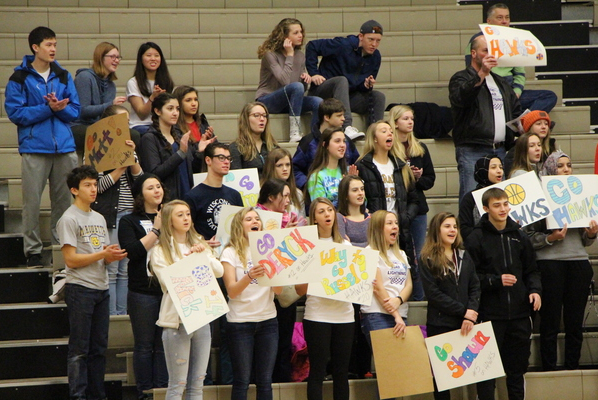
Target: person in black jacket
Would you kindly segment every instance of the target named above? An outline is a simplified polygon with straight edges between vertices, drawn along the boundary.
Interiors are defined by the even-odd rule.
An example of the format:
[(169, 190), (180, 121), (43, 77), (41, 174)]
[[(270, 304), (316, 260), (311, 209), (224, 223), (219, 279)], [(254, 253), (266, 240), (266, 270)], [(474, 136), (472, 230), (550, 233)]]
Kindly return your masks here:
[(160, 180), (156, 175), (146, 173), (139, 177), (133, 184), (132, 191), (134, 202), (134, 208), (132, 213), (122, 217), (118, 231), (118, 236), (121, 247), (127, 250), (129, 260), (128, 265), (128, 302), (129, 312), (134, 338), (133, 364), (137, 388), (138, 398), (145, 398), (144, 390), (163, 387), (167, 387), (168, 375), (162, 342), (162, 328), (156, 325), (159, 313), (162, 296), (162, 291), (157, 279), (149, 273), (148, 260), (148, 255), (157, 243), (160, 235), (161, 221), (160, 208), (164, 200), (164, 189)]
[[(455, 215), (449, 212), (441, 212), (432, 218), (420, 260), (422, 282), (428, 303), (427, 310), (427, 333), (429, 337), (459, 329), (464, 336), (468, 334), (477, 320), (480, 297), (480, 285), (472, 258), (463, 250), (462, 241), (459, 232), (459, 226)], [(434, 396), (435, 400), (444, 399), (450, 399), (450, 391), (439, 392), (435, 390)]]
[[(356, 164), (359, 176), (364, 180), (367, 203), (367, 208), (370, 214), (380, 210), (395, 212), (399, 219), (399, 245), (406, 253), (409, 259), (414, 287), (421, 284), (418, 271), (413, 241), (409, 227), (419, 212), (419, 202), (415, 186), (415, 179), (409, 166), (400, 157), (393, 130), (387, 122), (379, 121), (371, 125), (367, 130), (363, 154), (358, 160)], [(423, 299), (412, 296), (412, 300), (418, 301)]]
[(521, 107), (517, 96), (513, 90), (503, 78), (491, 72), (491, 69), (497, 65), (496, 57), (488, 53), (488, 48), (484, 35), (472, 39), (471, 49), (472, 61), (471, 66), (454, 74), (449, 83), (449, 96), (454, 123), (453, 134), (456, 158), (458, 166), (460, 187), (459, 200), (476, 186), (473, 177), (474, 162), (487, 154), (499, 155), (503, 160), (508, 149), (512, 147), (514, 140), (514, 133), (505, 123), (521, 115)]
[[(502, 189), (490, 188), (483, 194), (482, 201), (485, 213), (470, 235), (466, 244), (477, 271), (481, 287), (479, 314), (480, 322), (491, 321), (506, 375), (507, 388), (510, 400), (525, 399), (525, 384), (524, 375), (527, 370), (530, 353), (531, 335), (532, 330), (530, 315), (530, 310), (538, 311), (541, 306), (541, 286), (540, 273), (536, 266), (535, 253), (529, 238), (509, 216), (510, 208), (507, 195)], [(494, 399), (495, 380), (488, 380), (477, 384), (479, 400)]]

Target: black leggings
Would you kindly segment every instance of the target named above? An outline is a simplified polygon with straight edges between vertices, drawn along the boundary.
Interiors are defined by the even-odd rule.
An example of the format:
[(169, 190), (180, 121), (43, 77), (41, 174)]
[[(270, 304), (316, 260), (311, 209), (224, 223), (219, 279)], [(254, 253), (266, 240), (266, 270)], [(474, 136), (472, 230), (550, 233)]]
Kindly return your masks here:
[(331, 365), (333, 381), (333, 400), (349, 400), (348, 371), (354, 334), (354, 322), (335, 324), (303, 320), (304, 334), (309, 354), (310, 370), (308, 378), (307, 393), (308, 400), (322, 400), (322, 385), (325, 377), (328, 360), (331, 359)]

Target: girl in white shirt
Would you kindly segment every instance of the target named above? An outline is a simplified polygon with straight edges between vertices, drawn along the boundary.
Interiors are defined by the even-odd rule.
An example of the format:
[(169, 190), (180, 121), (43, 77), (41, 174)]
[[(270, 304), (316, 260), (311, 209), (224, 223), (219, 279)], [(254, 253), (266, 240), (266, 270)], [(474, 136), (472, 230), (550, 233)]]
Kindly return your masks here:
[(368, 230), (369, 248), (379, 251), (379, 258), (374, 287), (374, 299), (370, 306), (361, 305), (361, 327), (371, 347), (370, 332), (374, 330), (392, 328), (395, 335), (400, 336), (405, 330), (405, 322), (407, 318), (408, 306), (406, 302), (410, 297), (412, 290), (412, 282), (406, 254), (399, 247), (398, 241), (399, 229), (398, 219), (395, 213), (383, 210), (379, 210), (372, 215)]
[[(256, 211), (251, 207), (245, 207), (236, 214), (231, 223), (231, 239), (221, 255), (220, 259), (224, 268), (224, 281), (229, 297), (229, 313), (227, 314), (229, 346), (233, 370), (233, 383), (231, 399), (238, 400), (245, 400), (253, 370), (257, 393), (257, 400), (271, 400), (273, 396), (272, 391), (272, 376), (277, 353), (278, 337), (278, 326), (273, 294), (281, 292), (281, 288), (258, 286), (256, 278), (265, 276), (265, 267), (252, 263), (247, 232), (262, 230), (262, 223)], [(257, 368), (253, 369), (254, 364)]]
[[(352, 303), (308, 295), (306, 302), (303, 324), (305, 338), (309, 353), (310, 367), (307, 390), (307, 400), (322, 400), (322, 386), (326, 371), (326, 367), (329, 359), (331, 360), (334, 400), (349, 400), (348, 370), (354, 333), (354, 311)], [(310, 223), (318, 226), (318, 235), (320, 240), (346, 244), (351, 243), (343, 239), (339, 232), (336, 217), (336, 211), (329, 198), (319, 197), (312, 201), (309, 212)], [(307, 294), (307, 284), (296, 285), (296, 290), (299, 295)]]
[(211, 248), (203, 238), (194, 229), (189, 206), (184, 201), (175, 200), (164, 205), (161, 212), (162, 218), (162, 225), (159, 234), (159, 244), (154, 248), (151, 258), (151, 266), (160, 283), (164, 294), (161, 305), (157, 325), (163, 327), (163, 332), (162, 336), (169, 379), (166, 400), (181, 400), (186, 389), (186, 399), (199, 400), (203, 398), (203, 384), (207, 369), (211, 345), (211, 335), (209, 323), (189, 335), (180, 319), (173, 302), (164, 283), (166, 270), (173, 264), (192, 252), (206, 252), (210, 261), (210, 265), (216, 277), (221, 277), (223, 273), (223, 266), (213, 254)]

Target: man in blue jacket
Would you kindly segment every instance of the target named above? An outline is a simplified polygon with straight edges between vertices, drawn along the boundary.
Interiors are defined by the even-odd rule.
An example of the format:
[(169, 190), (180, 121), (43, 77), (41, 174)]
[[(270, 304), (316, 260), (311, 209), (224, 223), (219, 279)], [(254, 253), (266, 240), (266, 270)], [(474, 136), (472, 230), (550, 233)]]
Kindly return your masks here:
[[(343, 126), (348, 137), (354, 140), (365, 135), (352, 126), (352, 111), (368, 115), (368, 124), (383, 119), (385, 104), (385, 95), (378, 91), (373, 90), (381, 63), (381, 56), (378, 47), (381, 41), (383, 33), (383, 28), (378, 22), (371, 20), (364, 23), (361, 27), (359, 35), (350, 35), (346, 37), (337, 37), (333, 39), (323, 39), (313, 40), (308, 43), (306, 50), (306, 69), (312, 77), (311, 87), (309, 91), (309, 96), (318, 96), (324, 99), (334, 97), (342, 102), (345, 108), (345, 120)], [(322, 57), (318, 67), (318, 56)]]
[(55, 224), (71, 203), (70, 192), (66, 184), (66, 177), (77, 165), (74, 140), (70, 127), (70, 122), (78, 118), (80, 110), (79, 100), (71, 75), (55, 61), (57, 46), (56, 34), (50, 29), (45, 27), (37, 27), (30, 32), (28, 40), (33, 55), (25, 56), (21, 65), (17, 67), (8, 82), (5, 93), (5, 108), (10, 120), (17, 125), (20, 154), (22, 158), (22, 177), (24, 250), (29, 267), (38, 267), (42, 265), (41, 252), (43, 247), (39, 227), (39, 215), (41, 196), (48, 179), (50, 183), (52, 243), (58, 243)]

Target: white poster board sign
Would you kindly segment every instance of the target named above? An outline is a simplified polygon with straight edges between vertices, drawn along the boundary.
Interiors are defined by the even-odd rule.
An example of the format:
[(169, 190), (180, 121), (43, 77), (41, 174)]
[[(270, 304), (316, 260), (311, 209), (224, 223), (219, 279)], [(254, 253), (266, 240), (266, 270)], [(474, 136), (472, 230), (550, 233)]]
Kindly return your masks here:
[(370, 306), (373, 299), (373, 287), (372, 282), (376, 276), (379, 253), (375, 250), (331, 242), (319, 242), (313, 251), (315, 255), (313, 262), (320, 273), (320, 278), (315, 282), (311, 282), (308, 286), (307, 294), (336, 300), (366, 305)]
[(548, 201), (535, 172), (532, 171), (516, 177), (472, 192), (472, 194), (481, 216), (485, 213), (482, 203), (482, 195), (488, 189), (496, 187), (504, 190), (507, 194), (511, 208), (510, 217), (514, 220), (519, 222), (521, 226), (525, 226), (545, 218), (550, 215), (550, 210)]
[(311, 251), (318, 242), (318, 236), (317, 225), (289, 228), (268, 231), (252, 232), (248, 234), (251, 256), (254, 265), (261, 265), (265, 267), (266, 275), (256, 279), (261, 286), (282, 286), (306, 283), (315, 281), (319, 278), (318, 271), (310, 267), (313, 256)]
[(474, 326), (470, 333), (464, 336), (457, 330), (425, 339), (428, 354), (438, 389), (442, 391), (500, 377), (505, 375), (496, 340), (490, 321)]
[(552, 229), (562, 228), (565, 223), (571, 228), (579, 228), (588, 227), (591, 219), (598, 220), (598, 175), (566, 175), (564, 176), (546, 176), (542, 177), (542, 186), (547, 197), (549, 205), (552, 211), (552, 215), (547, 218), (547, 228)]
[[(240, 193), (245, 207), (256, 205), (260, 189), (259, 176), (257, 168), (251, 168), (245, 169), (230, 170), (228, 174), (223, 177), (223, 184), (236, 190)], [(196, 186), (204, 181), (207, 177), (207, 173), (198, 173), (193, 174), (194, 186)]]
[(530, 31), (514, 28), (494, 25), (480, 24), (479, 26), (486, 39), (488, 47), (488, 53), (495, 56), (499, 67), (514, 67), (537, 66), (543, 66), (547, 65), (547, 54), (543, 45)]
[(225, 297), (221, 291), (210, 265), (208, 257), (205, 253), (193, 253), (159, 272), (159, 278), (168, 287), (168, 292), (186, 329), (189, 334), (225, 314), (229, 311)]

